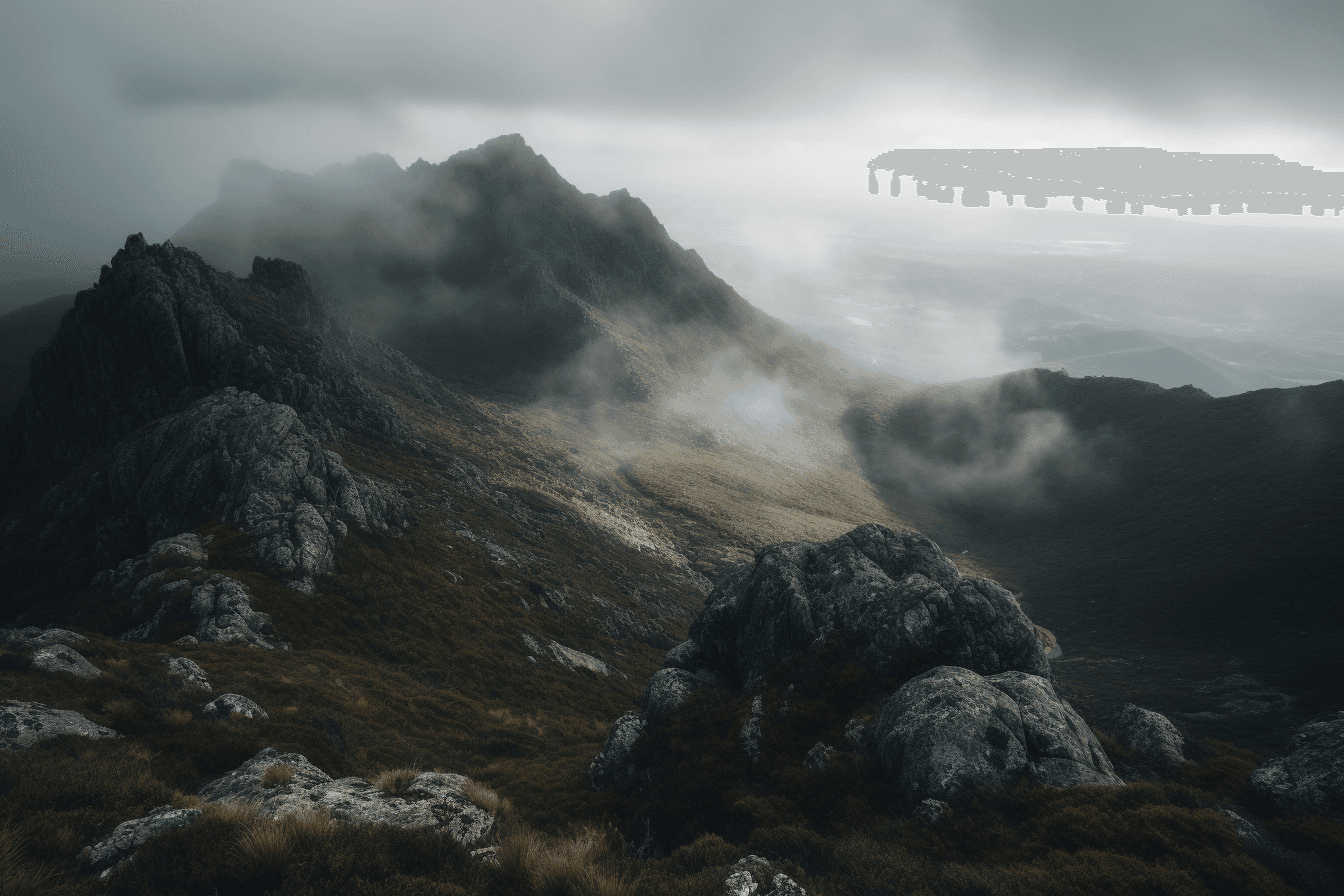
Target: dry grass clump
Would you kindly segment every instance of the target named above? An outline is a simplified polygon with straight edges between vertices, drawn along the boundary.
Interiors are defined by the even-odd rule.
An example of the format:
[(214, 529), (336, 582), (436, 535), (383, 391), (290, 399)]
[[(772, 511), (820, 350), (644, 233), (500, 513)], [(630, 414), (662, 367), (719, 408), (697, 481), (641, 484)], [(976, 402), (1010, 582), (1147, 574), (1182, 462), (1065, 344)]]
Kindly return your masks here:
[[(257, 817), (252, 809), (253, 820), (246, 826), (230, 853), (232, 865), (242, 879), (259, 888), (277, 884), (283, 880), (297, 849), (319, 846), (321, 840), (334, 830), (335, 824), (329, 813), (322, 809), (297, 812), (279, 819), (266, 819)], [(248, 810), (232, 810), (240, 815)]]
[(638, 884), (637, 877), (618, 868), (613, 860), (613, 837), (589, 827), (578, 828), (570, 838), (551, 840), (525, 826), (518, 826), (504, 837), (497, 854), (499, 878), (513, 892), (520, 890), (540, 896), (633, 896)]
[(47, 892), (54, 874), (50, 866), (32, 861), (27, 857), (24, 838), (6, 822), (0, 828), (0, 892), (10, 896), (25, 896)]
[(112, 657), (102, 661), (102, 668), (105, 673), (123, 677), (128, 674), (131, 665), (129, 659)]
[(508, 799), (502, 797), (490, 787), (475, 781), (468, 781), (463, 787), (464, 793), (473, 804), (487, 812), (498, 815), (509, 814), (512, 810), (512, 805)]
[(374, 787), (385, 794), (391, 796), (401, 795), (405, 793), (415, 779), (421, 773), (418, 769), (406, 767), (386, 770), (379, 774), (374, 782)]
[(292, 766), (285, 764), (273, 764), (264, 770), (261, 780), (262, 786), (267, 789), (271, 789), (288, 784), (294, 778), (295, 772)]
[(191, 710), (183, 708), (174, 708), (163, 711), (161, 715), (164, 725), (169, 728), (180, 729), (187, 727), (194, 720), (195, 715)]

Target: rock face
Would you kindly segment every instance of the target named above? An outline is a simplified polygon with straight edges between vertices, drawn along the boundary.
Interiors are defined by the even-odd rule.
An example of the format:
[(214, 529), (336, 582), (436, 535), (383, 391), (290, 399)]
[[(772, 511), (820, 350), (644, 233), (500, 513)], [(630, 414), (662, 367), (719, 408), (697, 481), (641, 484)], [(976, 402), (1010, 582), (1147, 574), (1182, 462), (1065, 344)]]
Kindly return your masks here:
[(1253, 793), (1277, 812), (1285, 815), (1318, 814), (1344, 824), (1344, 710), (1315, 720), (1298, 730), (1289, 741), (1286, 755), (1268, 762), (1251, 774), (1250, 785)]
[[(420, 773), (401, 795), (387, 795), (359, 777), (333, 780), (300, 754), (279, 754), (269, 746), (232, 773), (200, 788), (199, 796), (208, 802), (223, 800), (247, 801), (257, 805), (262, 817), (281, 818), (298, 812), (326, 809), (336, 821), (392, 825), (405, 828), (440, 828), (468, 847), (479, 846), (494, 824), (494, 816), (469, 801), (463, 788), (470, 780), (460, 775), (432, 772)], [(269, 788), (262, 783), (266, 770), (273, 765), (285, 765), (294, 772), (288, 782)]]
[[(439, 387), (405, 359), (342, 326), (316, 297), (302, 269), (289, 262), (256, 258), (246, 280), (213, 270), (194, 253), (166, 244), (150, 246), (137, 234), (103, 269), (98, 285), (81, 293), (48, 346), (34, 355), (29, 389), (0, 434), (0, 475), (8, 482), (0, 506), (24, 511), (0, 538), (0, 574), (21, 582), (39, 580), (38, 570), (59, 569), (62, 588), (82, 589), (95, 574), (218, 517), (253, 535), (256, 560), (308, 591), (313, 575), (331, 570), (336, 547), (349, 529), (380, 530), (404, 524), (404, 501), (393, 489), (348, 471), (337, 454), (323, 447), (352, 428), (396, 439), (408, 431), (396, 410), (372, 384), (370, 376), (435, 405)], [(239, 609), (237, 589), (216, 587), (212, 611), (223, 636), (255, 643), (270, 639)], [(169, 565), (200, 566), (184, 545), (180, 557), (157, 558)], [(32, 596), (13, 598), (31, 606)], [(211, 594), (192, 596), (208, 604)]]
[(4, 700), (0, 702), (0, 749), (7, 750), (27, 749), (40, 741), (63, 735), (75, 735), (92, 738), (117, 737), (116, 731), (95, 724), (75, 711), (51, 709), (43, 704)]
[(931, 799), (955, 804), (967, 797), (976, 786), (1007, 787), (1026, 775), (1042, 784), (1061, 787), (1095, 784), (1122, 785), (1097, 739), (1079, 716), (1056, 696), (1048, 680), (1017, 671), (984, 678), (963, 668), (943, 666), (912, 679), (886, 701), (874, 727), (874, 743), (880, 762), (909, 808)]
[(36, 650), (31, 659), (32, 668), (40, 671), (69, 674), (80, 678), (91, 679), (101, 676), (102, 672), (75, 650), (65, 644), (53, 644)]
[(680, 648), (676, 662), (689, 671), (706, 669), (722, 673), (747, 693), (757, 692), (772, 669), (823, 641), (832, 631), (844, 630), (860, 637), (854, 659), (879, 675), (896, 675), (909, 663), (957, 665), (985, 675), (1017, 670), (1049, 678), (1050, 672), (1034, 628), (1010, 593), (990, 580), (962, 576), (933, 542), (918, 533), (868, 524), (823, 545), (803, 542), (772, 545), (757, 552), (754, 565), (717, 585), (690, 631), (691, 646)]
[(127, 601), (132, 617), (140, 623), (122, 635), (122, 640), (157, 641), (166, 621), (177, 618), (195, 620), (195, 641), (244, 643), (268, 649), (279, 646), (270, 617), (253, 609), (246, 588), (239, 582), (224, 575), (207, 573), (208, 555), (205, 542), (192, 532), (156, 541), (145, 554), (123, 561), (116, 570), (108, 570), (95, 577), (93, 585), (114, 602)]
[(189, 824), (199, 818), (202, 814), (199, 809), (174, 809), (169, 806), (155, 808), (148, 816), (123, 822), (111, 834), (94, 844), (84, 849), (80, 856), (80, 861), (87, 871), (100, 873), (105, 878), (117, 864), (128, 858), (149, 839), (166, 831)]
[(1109, 727), (1111, 735), (1123, 746), (1139, 753), (1149, 765), (1159, 772), (1170, 773), (1184, 763), (1184, 738), (1168, 718), (1158, 713), (1130, 704), (1125, 704), (1116, 715)]
[(236, 715), (255, 720), (267, 720), (270, 716), (253, 701), (246, 697), (236, 694), (223, 694), (213, 700), (203, 708), (202, 715), (209, 720), (227, 721)]

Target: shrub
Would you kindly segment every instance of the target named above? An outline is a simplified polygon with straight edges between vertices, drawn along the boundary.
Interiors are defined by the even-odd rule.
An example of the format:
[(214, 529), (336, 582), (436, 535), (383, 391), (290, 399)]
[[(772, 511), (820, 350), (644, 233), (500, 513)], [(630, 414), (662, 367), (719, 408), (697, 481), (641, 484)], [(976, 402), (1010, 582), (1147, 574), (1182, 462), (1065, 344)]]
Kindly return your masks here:
[(266, 768), (261, 779), (262, 786), (267, 789), (271, 789), (288, 784), (293, 778), (295, 774), (293, 767), (285, 764), (274, 764)]

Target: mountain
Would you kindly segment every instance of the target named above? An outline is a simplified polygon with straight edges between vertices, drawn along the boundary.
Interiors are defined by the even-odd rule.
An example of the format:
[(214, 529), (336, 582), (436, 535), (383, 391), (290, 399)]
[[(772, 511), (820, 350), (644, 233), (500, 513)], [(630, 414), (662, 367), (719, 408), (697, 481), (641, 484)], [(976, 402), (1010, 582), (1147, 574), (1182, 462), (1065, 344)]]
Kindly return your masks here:
[[(1044, 373), (946, 391), (853, 374), (814, 343), (751, 308), (667, 235), (637, 199), (581, 195), (516, 138), (501, 138), (442, 163), (401, 170), (377, 157), (309, 179), (235, 165), (224, 199), (193, 224), (201, 242), (152, 244), (133, 234), (32, 356), (27, 384), (0, 434), (0, 693), (2, 886), (17, 892), (723, 893), (727, 885), (777, 893), (1061, 889), (1136, 878), (1145, 888), (1219, 892), (1326, 892), (1339, 881), (1337, 819), (1276, 815), (1246, 795), (1258, 758), (1242, 745), (1201, 739), (1197, 720), (1121, 708), (1147, 669), (1115, 664), (1105, 702), (1091, 692), (1102, 672), (1066, 662), (1085, 649), (1087, 546), (1111, 539), (1152, 553), (1117, 596), (1109, 621), (1167, 610), (1138, 574), (1171, 578), (1165, 599), (1224, 564), (1223, 591), (1270, 569), (1243, 514), (1261, 504), (1281, 528), (1312, 477), (1336, 475), (1336, 389), (1292, 390), (1273, 402)], [(1189, 572), (1160, 490), (1202, 485), (1201, 450), (1215, 479), (1240, 474), (1217, 561)], [(210, 263), (204, 222), (243, 241), (263, 219), (266, 238), (311, 255)], [(1279, 616), (1332, 611), (1319, 590), (1280, 598)], [(1234, 729), (1238, 738), (1264, 724), (1284, 736), (1303, 721), (1298, 707)], [(621, 787), (593, 789), (605, 761), (631, 770)], [(1302, 589), (1334, 558), (1297, 556)], [(1303, 505), (1328, 530), (1338, 531), (1328, 497)], [(1088, 493), (1128, 509), (1097, 523)], [(1231, 436), (1265, 422), (1245, 458)], [(1256, 463), (1298, 445), (1268, 478)], [(337, 215), (337, 185), (349, 206), (385, 216)], [(499, 325), (514, 335), (471, 353)], [(1113, 488), (1155, 489), (1148, 504)], [(286, 208), (313, 205), (286, 231)], [(221, 238), (210, 252), (251, 251)], [(1133, 624), (1131, 653), (1151, 643)]]
[(836, 353), (761, 314), (708, 269), (695, 252), (676, 246), (645, 204), (622, 189), (602, 197), (578, 192), (516, 134), (488, 141), (436, 165), (420, 160), (403, 171), (390, 157), (373, 155), (308, 176), (273, 170), (256, 162), (234, 162), (221, 180), (219, 201), (197, 215), (173, 237), (219, 268), (242, 270), (254, 255), (285, 257), (300, 262), (338, 310), (436, 376), (473, 393), (534, 399), (543, 396), (587, 404), (599, 399), (652, 398), (697, 364), (718, 352), (738, 350), (757, 368), (808, 377), (845, 366)]
[[(957, 522), (946, 535), (1023, 595), (1035, 618), (1080, 656), (1094, 650), (1153, 670), (1126, 683), (1148, 689), (1165, 710), (1194, 710), (1191, 687), (1233, 663), (1267, 676), (1310, 705), (1329, 704), (1341, 685), (1335, 660), (1344, 622), (1336, 582), (1344, 514), (1337, 496), (1344, 488), (1344, 382), (1215, 398), (1189, 386), (1173, 389), (1113, 377), (1076, 377), (1044, 370), (1015, 374), (986, 383), (939, 387), (850, 410), (846, 427), (870, 477), (900, 494), (917, 494)], [(1281, 737), (1264, 717), (1241, 731), (1243, 739), (1258, 727), (1262, 744)]]

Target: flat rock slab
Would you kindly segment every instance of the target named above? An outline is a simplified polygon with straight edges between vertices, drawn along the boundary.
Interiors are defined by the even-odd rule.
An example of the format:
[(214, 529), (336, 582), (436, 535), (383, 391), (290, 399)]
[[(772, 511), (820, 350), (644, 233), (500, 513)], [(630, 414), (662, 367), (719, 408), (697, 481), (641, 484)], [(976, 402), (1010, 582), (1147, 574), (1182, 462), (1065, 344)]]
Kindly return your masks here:
[[(460, 775), (432, 772), (421, 773), (401, 794), (388, 795), (361, 778), (332, 779), (299, 753), (280, 754), (268, 747), (232, 773), (202, 787), (198, 794), (206, 801), (235, 800), (257, 804), (263, 817), (282, 818), (295, 813), (325, 808), (336, 821), (390, 825), (405, 828), (443, 828), (464, 845), (477, 847), (493, 826), (494, 816), (468, 800), (464, 787), (470, 780)], [(262, 783), (268, 767), (285, 765), (293, 772), (288, 781), (269, 788)]]
[(100, 872), (102, 877), (106, 877), (116, 865), (129, 857), (149, 839), (161, 833), (191, 823), (203, 814), (197, 809), (174, 809), (170, 806), (161, 806), (151, 811), (149, 815), (121, 823), (111, 834), (91, 846), (84, 849), (80, 856), (81, 864), (91, 872)]
[(117, 737), (117, 732), (96, 724), (75, 711), (53, 709), (42, 704), (13, 701), (0, 701), (0, 749), (15, 750), (27, 749), (44, 740), (63, 735), (71, 734), (91, 738)]
[(103, 673), (74, 649), (64, 644), (51, 644), (37, 650), (32, 657), (32, 669), (53, 673), (64, 673), (85, 679), (99, 678)]

